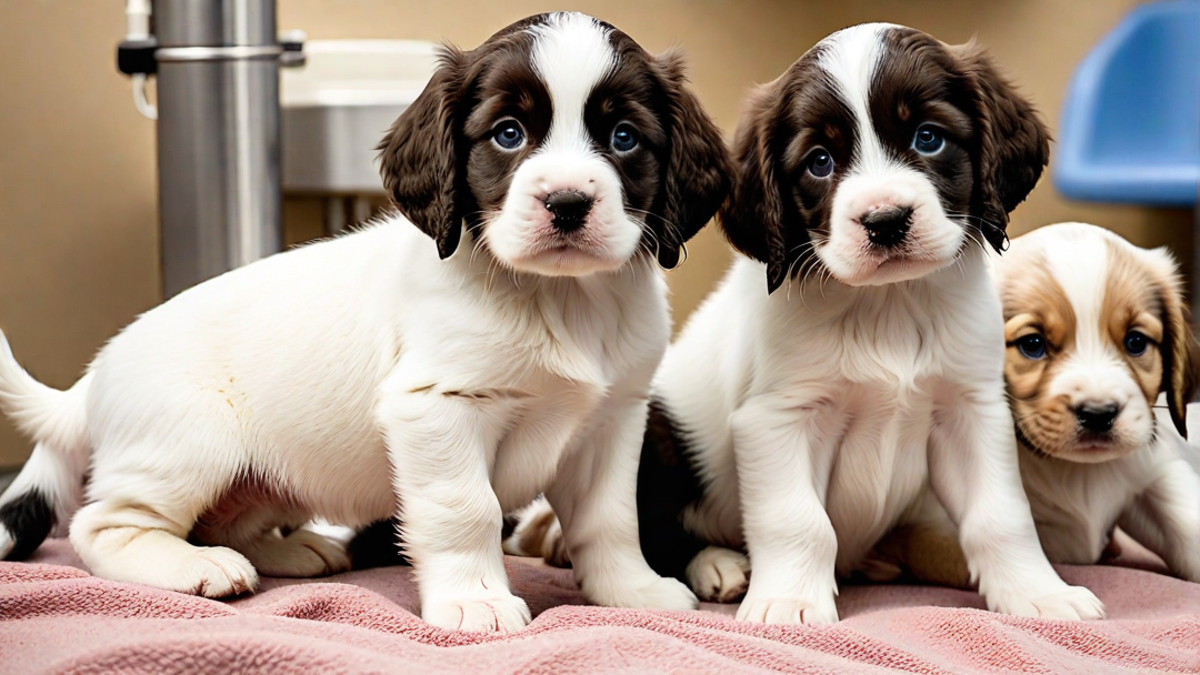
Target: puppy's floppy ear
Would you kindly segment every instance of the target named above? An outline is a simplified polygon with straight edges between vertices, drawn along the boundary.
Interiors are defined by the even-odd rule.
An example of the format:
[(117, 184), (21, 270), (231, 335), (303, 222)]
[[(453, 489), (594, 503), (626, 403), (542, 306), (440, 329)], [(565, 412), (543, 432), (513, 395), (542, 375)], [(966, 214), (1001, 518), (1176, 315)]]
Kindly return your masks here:
[(751, 95), (747, 109), (737, 130), (733, 150), (735, 178), (732, 193), (720, 214), (721, 226), (730, 243), (743, 254), (767, 264), (768, 293), (774, 292), (786, 280), (788, 264), (787, 232), (785, 225), (784, 201), (777, 178), (778, 171), (776, 147), (779, 133), (779, 107), (774, 85), (765, 85)]
[(444, 259), (454, 253), (460, 241), (463, 215), (460, 207), (459, 190), (462, 178), (457, 145), (459, 108), (463, 94), (467, 57), (464, 52), (448, 46), (442, 49), (437, 70), (421, 94), (398, 118), (378, 147), (383, 183), (396, 207), (414, 224), (436, 242), (440, 257)]
[(663, 175), (663, 184), (654, 206), (654, 213), (661, 215), (664, 222), (650, 222), (658, 237), (658, 261), (665, 268), (670, 269), (678, 265), (681, 247), (697, 233), (715, 214), (728, 195), (731, 181), (731, 171), (729, 155), (722, 135), (697, 98), (686, 86), (682, 55), (673, 50), (652, 59), (651, 64), (657, 74), (666, 99), (668, 132), (670, 145), (669, 156)]
[(1163, 254), (1171, 266), (1169, 276), (1164, 280), (1160, 293), (1162, 307), (1163, 337), (1161, 352), (1163, 364), (1163, 378), (1161, 389), (1166, 395), (1171, 420), (1180, 434), (1187, 439), (1186, 415), (1186, 406), (1194, 395), (1198, 382), (1197, 369), (1200, 369), (1200, 350), (1190, 325), (1190, 313), (1180, 290), (1180, 280), (1175, 271), (1175, 260), (1163, 249)]
[(1008, 214), (1018, 206), (1036, 185), (1049, 159), (1049, 132), (1030, 102), (1021, 96), (1012, 85), (997, 69), (991, 58), (983, 49), (972, 42), (950, 48), (959, 60), (963, 75), (976, 101), (978, 154), (975, 169), (975, 192), (972, 196), (971, 213), (982, 218), (981, 231), (990, 244), (999, 251), (1005, 247)]

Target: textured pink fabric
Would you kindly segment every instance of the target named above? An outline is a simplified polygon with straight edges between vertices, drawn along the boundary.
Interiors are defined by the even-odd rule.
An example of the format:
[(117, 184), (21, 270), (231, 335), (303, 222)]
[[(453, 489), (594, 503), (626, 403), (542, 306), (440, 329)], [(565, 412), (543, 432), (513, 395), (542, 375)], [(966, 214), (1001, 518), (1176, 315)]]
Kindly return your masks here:
[[(1081, 623), (1019, 619), (984, 612), (976, 595), (947, 589), (900, 586), (848, 586), (837, 601), (844, 621), (825, 628), (763, 626), (735, 622), (732, 606), (706, 605), (702, 612), (658, 612), (585, 607), (568, 573), (516, 558), (506, 561), (516, 592), (527, 599), (536, 617), (527, 629), (510, 636), (490, 637), (433, 629), (416, 617), (416, 594), (407, 568), (378, 569), (304, 581), (267, 579), (257, 594), (230, 602), (219, 602), (89, 577), (65, 541), (49, 541), (30, 563), (0, 563), (0, 673), (265, 673), (516, 673), (872, 673), (1067, 673), (1200, 672), (1200, 586), (1129, 566), (1061, 567), (1066, 580), (1090, 587), (1109, 605), (1109, 621)], [(1156, 569), (1156, 562), (1135, 550), (1123, 564)]]

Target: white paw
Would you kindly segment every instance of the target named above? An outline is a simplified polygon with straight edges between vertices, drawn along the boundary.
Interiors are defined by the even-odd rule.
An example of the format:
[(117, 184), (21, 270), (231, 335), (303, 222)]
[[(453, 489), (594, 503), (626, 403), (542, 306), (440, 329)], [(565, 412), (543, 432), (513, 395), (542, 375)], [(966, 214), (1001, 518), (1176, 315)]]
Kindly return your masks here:
[(427, 603), (422, 610), (422, 617), (427, 623), (441, 628), (474, 632), (501, 633), (515, 632), (528, 625), (531, 619), (531, 614), (525, 602), (512, 594), (489, 597)]
[(220, 547), (203, 547), (196, 549), (191, 561), (185, 568), (178, 587), (171, 589), (211, 598), (219, 598), (231, 596), (254, 590), (258, 584), (258, 576), (254, 567), (246, 557), (230, 548)]
[(1062, 589), (1055, 592), (1030, 598), (1011, 594), (1006, 596), (1002, 595), (996, 599), (988, 598), (988, 604), (992, 611), (1026, 617), (1077, 621), (1105, 618), (1106, 612), (1103, 603), (1089, 590), (1083, 587), (1063, 585)]
[(0, 560), (4, 560), (13, 549), (15, 545), (15, 538), (11, 536), (6, 528), (2, 525), (0, 525)]
[(724, 547), (710, 546), (701, 551), (689, 564), (685, 573), (688, 583), (701, 600), (722, 603), (732, 602), (745, 594), (749, 582), (750, 564), (748, 558), (742, 553)]
[(304, 578), (328, 575), (350, 569), (350, 559), (343, 545), (337, 540), (306, 529), (297, 529), (284, 538), (272, 537), (258, 542), (246, 553), (260, 573), (266, 576)]
[(617, 583), (607, 585), (606, 590), (600, 590), (594, 585), (584, 584), (584, 594), (590, 602), (597, 605), (615, 607), (672, 610), (695, 610), (699, 605), (697, 598), (686, 585), (676, 579), (660, 577), (650, 572), (639, 582), (628, 580), (617, 580)]
[(813, 601), (794, 598), (756, 598), (748, 596), (742, 603), (738, 610), (737, 619), (754, 623), (824, 625), (836, 623), (839, 619), (836, 605), (832, 595), (821, 601)]

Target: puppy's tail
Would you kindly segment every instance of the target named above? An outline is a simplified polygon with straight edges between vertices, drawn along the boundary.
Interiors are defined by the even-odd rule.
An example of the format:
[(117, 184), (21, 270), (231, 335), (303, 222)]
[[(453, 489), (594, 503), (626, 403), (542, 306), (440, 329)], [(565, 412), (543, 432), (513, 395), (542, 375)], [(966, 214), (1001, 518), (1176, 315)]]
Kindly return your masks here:
[(30, 556), (48, 535), (57, 522), (64, 529), (79, 504), (89, 453), (85, 400), (92, 375), (86, 375), (67, 391), (53, 389), (37, 381), (18, 364), (4, 335), (0, 331), (0, 408), (18, 428), (36, 442), (32, 455), (16, 478), (0, 498), (0, 559), (23, 560)]

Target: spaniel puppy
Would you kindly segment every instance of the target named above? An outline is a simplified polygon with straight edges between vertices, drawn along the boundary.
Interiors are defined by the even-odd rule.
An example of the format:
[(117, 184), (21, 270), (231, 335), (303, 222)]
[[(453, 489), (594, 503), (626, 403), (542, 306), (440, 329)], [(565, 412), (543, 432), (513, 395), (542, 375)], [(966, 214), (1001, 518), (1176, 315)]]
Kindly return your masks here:
[(275, 256), (210, 280), (149, 311), (105, 346), (82, 379), (66, 393), (50, 390), (22, 372), (6, 347), (0, 354), (0, 401), (13, 421), (38, 442), (32, 459), (5, 495), (0, 510), (0, 552), (10, 559), (29, 555), (56, 519), (66, 523), (90, 465), (83, 506), (70, 523), (70, 540), (85, 563), (99, 576), (218, 598), (255, 589), (259, 575), (315, 576), (346, 568), (343, 548), (300, 524), (314, 518), (354, 528), (398, 513), (407, 554), (416, 568), (424, 619), (440, 627), (507, 632), (526, 625), (530, 611), (509, 589), (500, 546), (502, 514), (545, 492), (556, 510), (586, 597), (599, 604), (684, 609), (697, 601), (681, 583), (655, 575), (639, 551), (635, 507), (638, 443), (646, 426), (648, 384), (671, 335), (662, 266), (676, 265), (682, 244), (707, 222), (727, 195), (731, 170), (721, 135), (686, 87), (678, 56), (653, 57), (615, 27), (581, 14), (537, 15), (502, 30), (472, 52), (446, 48), (432, 80), (381, 143), (383, 180), (401, 214), (349, 235)]
[[(1163, 558), (1174, 575), (1200, 582), (1200, 477), (1186, 457), (1198, 452), (1186, 443), (1186, 404), (1193, 397), (1198, 360), (1175, 261), (1165, 249), (1145, 250), (1100, 227), (1072, 223), (1047, 226), (1014, 240), (1010, 251), (995, 266), (995, 282), (1002, 298), (1007, 348), (1005, 375), (1020, 448), (1021, 472), (1044, 550), (1054, 563), (1093, 564), (1101, 559), (1116, 524)], [(1157, 422), (1153, 407), (1162, 393), (1170, 419)]]
[[(745, 547), (754, 566), (738, 616), (755, 622), (820, 624), (837, 621), (837, 578), (854, 572), (880, 538), (906, 519), (930, 489), (958, 525), (971, 573), (992, 610), (1022, 615), (1077, 619), (1101, 617), (1104, 609), (1092, 592), (1063, 583), (1045, 558), (1020, 480), (1015, 439), (1003, 389), (1004, 326), (987, 267), (987, 246), (1002, 248), (1009, 213), (1032, 190), (1048, 159), (1048, 137), (1033, 108), (997, 73), (989, 58), (973, 45), (950, 47), (921, 32), (896, 25), (870, 24), (845, 29), (824, 39), (777, 79), (756, 92), (736, 136), (736, 187), (721, 216), (726, 235), (741, 253), (723, 283), (693, 316), (656, 373), (640, 473), (639, 502), (643, 550), (656, 570), (684, 577), (706, 599), (733, 599), (747, 586), (748, 561), (736, 550)], [(509, 550), (551, 551), (545, 542), (510, 541)]]

